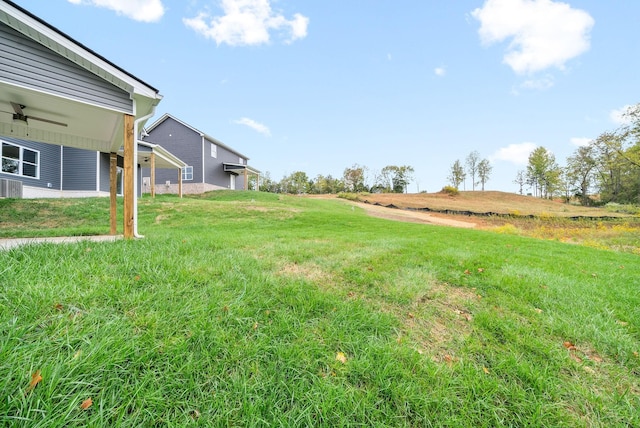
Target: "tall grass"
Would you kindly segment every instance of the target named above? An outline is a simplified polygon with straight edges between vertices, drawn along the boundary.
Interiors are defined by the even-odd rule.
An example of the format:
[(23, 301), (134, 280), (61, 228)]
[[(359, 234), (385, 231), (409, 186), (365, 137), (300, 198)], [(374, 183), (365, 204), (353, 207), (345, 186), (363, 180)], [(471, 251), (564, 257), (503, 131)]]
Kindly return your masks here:
[[(180, 199), (168, 196), (140, 201), (140, 230), (147, 236), (143, 240), (59, 245), (31, 245), (0, 253), (0, 424), (34, 426), (378, 426), (637, 426), (640, 403), (640, 301), (637, 256), (490, 232), (400, 223), (371, 218), (341, 201), (323, 201), (248, 192), (215, 192), (204, 197)], [(38, 369), (43, 379), (31, 390), (28, 384)], [(93, 399), (90, 408), (80, 408), (87, 398)]]

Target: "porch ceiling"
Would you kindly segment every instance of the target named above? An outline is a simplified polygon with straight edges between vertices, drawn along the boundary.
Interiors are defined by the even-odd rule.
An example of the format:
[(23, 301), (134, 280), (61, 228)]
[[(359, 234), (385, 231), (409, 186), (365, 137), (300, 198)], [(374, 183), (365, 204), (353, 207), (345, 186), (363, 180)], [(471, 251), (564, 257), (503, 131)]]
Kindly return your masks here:
[[(123, 113), (104, 109), (84, 103), (7, 84), (0, 79), (0, 135), (4, 135), (23, 139), (105, 152), (117, 151), (122, 144), (124, 138), (123, 129)], [(11, 102), (24, 106), (23, 111), (26, 116), (30, 116), (47, 119), (67, 124), (67, 127), (27, 118), (27, 122), (12, 119), (14, 112)]]

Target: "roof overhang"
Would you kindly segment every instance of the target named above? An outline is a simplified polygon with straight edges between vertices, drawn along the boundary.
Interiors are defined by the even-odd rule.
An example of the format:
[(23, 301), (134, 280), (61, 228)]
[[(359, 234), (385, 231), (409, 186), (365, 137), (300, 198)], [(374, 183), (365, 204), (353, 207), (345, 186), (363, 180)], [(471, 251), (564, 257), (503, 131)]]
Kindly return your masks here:
[[(151, 168), (151, 154), (153, 153), (155, 157), (155, 167), (163, 169), (178, 169), (186, 167), (186, 163), (161, 146), (147, 142), (138, 140), (137, 142), (138, 146), (138, 164), (142, 167), (147, 168)], [(119, 149), (118, 153), (120, 156), (124, 156), (124, 151)]]
[(251, 174), (258, 175), (262, 173), (260, 171), (247, 165), (238, 164), (232, 163), (223, 163), (224, 171), (237, 175), (246, 172)]
[[(132, 114), (138, 121), (138, 126), (142, 127), (162, 98), (157, 90), (71, 38), (9, 0), (0, 0), (0, 21), (124, 91), (128, 92), (131, 99), (131, 111), (120, 111), (50, 93), (19, 86), (2, 79), (1, 72), (11, 73), (11, 70), (0, 70), (0, 134), (23, 139), (105, 152), (115, 152), (121, 147), (124, 140), (123, 130), (125, 114)], [(66, 127), (33, 120), (26, 122), (13, 119), (12, 102), (28, 106), (28, 115), (35, 117), (43, 117), (67, 124)]]

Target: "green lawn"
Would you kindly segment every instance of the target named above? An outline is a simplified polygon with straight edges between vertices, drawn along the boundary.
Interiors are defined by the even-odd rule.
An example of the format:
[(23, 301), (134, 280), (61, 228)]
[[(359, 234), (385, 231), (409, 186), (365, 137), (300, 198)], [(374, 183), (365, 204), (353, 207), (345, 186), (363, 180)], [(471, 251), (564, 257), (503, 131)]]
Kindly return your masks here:
[[(395, 222), (374, 218), (340, 200), (318, 200), (258, 193), (226, 191), (195, 198), (161, 197), (139, 201), (141, 240), (61, 245), (32, 245), (0, 253), (0, 425), (34, 426), (442, 426), (457, 427), (542, 426), (593, 427), (640, 426), (640, 259), (637, 255), (490, 232)], [(78, 231), (108, 232), (108, 201), (93, 199), (78, 205), (50, 206), (53, 227), (67, 232), (72, 218)], [(15, 212), (23, 202), (3, 202), (0, 213)], [(24, 235), (38, 227), (25, 224)]]

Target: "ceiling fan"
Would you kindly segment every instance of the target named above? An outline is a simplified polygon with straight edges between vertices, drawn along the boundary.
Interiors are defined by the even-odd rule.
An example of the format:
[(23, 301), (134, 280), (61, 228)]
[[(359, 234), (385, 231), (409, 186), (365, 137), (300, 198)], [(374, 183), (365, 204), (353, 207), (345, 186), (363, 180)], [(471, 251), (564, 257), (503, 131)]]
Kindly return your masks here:
[(27, 106), (13, 102), (9, 102), (12, 106), (14, 111), (13, 116), (13, 120), (18, 120), (23, 121), (28, 124), (28, 120), (34, 120), (53, 124), (65, 127), (69, 126), (65, 123), (60, 122), (48, 119), (36, 117), (28, 115), (25, 115), (23, 110)]

